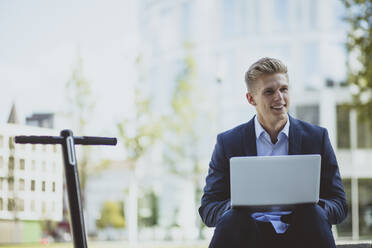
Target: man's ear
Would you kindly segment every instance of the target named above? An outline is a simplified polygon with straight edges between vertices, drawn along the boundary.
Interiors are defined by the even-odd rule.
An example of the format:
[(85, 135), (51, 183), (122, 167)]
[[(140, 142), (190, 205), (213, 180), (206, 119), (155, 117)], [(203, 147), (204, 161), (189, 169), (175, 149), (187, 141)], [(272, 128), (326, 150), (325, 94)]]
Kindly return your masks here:
[(247, 92), (246, 95), (247, 100), (251, 105), (256, 106), (256, 105), (253, 95), (249, 92)]

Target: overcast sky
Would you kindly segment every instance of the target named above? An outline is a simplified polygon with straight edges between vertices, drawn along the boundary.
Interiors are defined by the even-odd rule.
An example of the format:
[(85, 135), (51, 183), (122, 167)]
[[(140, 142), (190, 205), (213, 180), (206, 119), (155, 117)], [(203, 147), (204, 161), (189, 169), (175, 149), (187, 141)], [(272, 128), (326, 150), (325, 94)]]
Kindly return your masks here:
[(84, 75), (92, 83), (93, 93), (97, 99), (97, 115), (105, 115), (105, 124), (97, 123), (97, 127), (117, 120), (128, 111), (126, 102), (131, 83), (133, 79), (130, 74), (136, 51), (134, 46), (136, 38), (133, 19), (135, 14), (129, 0), (111, 0), (107, 1), (83, 0), (78, 1), (68, 0), (59, 1), (43, 0), (0, 0), (0, 120), (2, 124), (7, 121), (12, 102), (15, 101), (21, 119), (35, 112), (58, 112), (66, 110), (66, 101), (65, 88), (79, 53), (83, 59)]

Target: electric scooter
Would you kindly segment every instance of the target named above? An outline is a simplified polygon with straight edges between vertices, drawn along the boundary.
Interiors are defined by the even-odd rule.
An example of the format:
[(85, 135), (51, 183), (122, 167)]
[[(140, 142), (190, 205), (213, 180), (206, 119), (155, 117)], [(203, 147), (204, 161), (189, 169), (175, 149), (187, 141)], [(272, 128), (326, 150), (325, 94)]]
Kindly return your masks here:
[(80, 186), (75, 149), (75, 145), (117, 145), (117, 139), (115, 138), (83, 136), (73, 136), (72, 131), (67, 129), (60, 132), (60, 136), (15, 136), (15, 143), (24, 144), (28, 143), (31, 144), (62, 144), (62, 150), (64, 163), (70, 213), (71, 225), (74, 247), (77, 248), (87, 248), (87, 244), (82, 205), (81, 199)]

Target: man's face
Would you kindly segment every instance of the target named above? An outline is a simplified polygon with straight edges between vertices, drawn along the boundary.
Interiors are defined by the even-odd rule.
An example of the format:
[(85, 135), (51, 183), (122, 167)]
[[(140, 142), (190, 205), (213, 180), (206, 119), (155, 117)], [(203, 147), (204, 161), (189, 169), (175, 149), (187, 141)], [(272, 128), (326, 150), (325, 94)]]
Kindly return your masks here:
[(258, 79), (255, 83), (253, 92), (248, 92), (246, 96), (249, 103), (256, 107), (256, 109), (259, 120), (265, 123), (272, 123), (277, 122), (281, 120), (287, 120), (287, 114), (289, 106), (289, 86), (287, 76), (283, 73), (275, 73), (277, 74), (265, 75)]

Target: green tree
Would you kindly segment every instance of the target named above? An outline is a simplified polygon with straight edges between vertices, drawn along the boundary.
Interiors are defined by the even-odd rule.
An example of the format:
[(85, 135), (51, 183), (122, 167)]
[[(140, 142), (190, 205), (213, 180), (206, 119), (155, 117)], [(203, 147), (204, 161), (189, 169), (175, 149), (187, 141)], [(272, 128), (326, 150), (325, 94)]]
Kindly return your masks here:
[[(75, 135), (88, 135), (84, 132), (86, 132), (87, 124), (92, 117), (95, 105), (90, 81), (84, 76), (83, 67), (83, 61), (80, 55), (78, 55), (76, 64), (73, 69), (70, 79), (66, 82), (66, 94), (70, 109), (69, 110), (73, 120), (73, 126), (69, 128), (73, 129)], [(79, 147), (80, 154), (78, 155), (79, 159), (78, 167), (79, 171), (79, 177), (82, 195), (83, 206), (85, 202), (85, 189), (87, 173), (87, 167), (89, 163), (89, 146)]]
[(120, 138), (124, 147), (127, 161), (129, 163), (130, 173), (130, 178), (128, 199), (128, 224), (129, 242), (134, 245), (137, 241), (138, 217), (138, 182), (137, 173), (138, 161), (142, 158), (144, 158), (155, 143), (161, 137), (162, 133), (161, 117), (156, 117), (151, 109), (151, 102), (149, 97), (147, 97), (137, 88), (134, 95), (134, 100), (133, 117), (125, 119), (120, 123), (118, 125), (118, 129)]
[[(210, 138), (213, 131), (213, 121), (212, 123), (213, 109), (209, 106), (211, 102), (207, 102), (206, 94), (202, 84), (198, 80), (197, 69), (197, 65), (192, 53), (191, 47), (186, 46), (186, 55), (183, 61), (182, 67), (176, 81), (176, 85), (171, 100), (171, 112), (167, 120), (167, 125), (165, 137), (164, 161), (168, 167), (170, 172), (191, 183), (190, 187), (193, 187), (194, 196), (191, 200), (194, 204), (195, 212), (201, 196), (202, 169), (202, 165), (205, 161), (206, 156), (205, 152), (206, 140)], [(196, 222), (199, 226), (200, 232), (202, 227), (200, 222)]]
[(102, 229), (107, 228), (105, 227), (123, 228), (125, 227), (125, 223), (124, 212), (122, 208), (120, 203), (108, 201), (103, 204), (103, 206), (101, 210), (100, 217), (96, 222), (96, 224), (97, 228)]
[[(197, 65), (189, 49), (187, 49), (187, 54), (183, 62), (183, 65), (177, 78), (175, 88), (171, 100), (172, 113), (167, 118), (167, 129), (166, 149), (164, 154), (164, 158), (172, 173), (195, 180), (199, 179), (200, 171), (200, 160), (203, 158), (200, 147), (201, 137), (202, 132), (206, 131), (206, 122), (209, 114), (203, 108), (203, 90), (197, 83)], [(188, 161), (192, 164), (191, 168), (188, 164), (181, 165), (180, 161)]]
[(124, 146), (126, 154), (127, 160), (131, 163), (130, 168), (134, 170), (136, 166), (136, 162), (148, 152), (155, 142), (157, 140), (162, 136), (162, 130), (161, 119), (155, 115), (151, 109), (151, 103), (150, 98), (145, 96), (139, 89), (135, 89), (134, 100), (134, 108), (133, 110), (134, 114), (133, 118), (126, 118), (120, 123), (118, 125), (119, 134)]
[(345, 19), (349, 25), (347, 44), (347, 49), (349, 54), (348, 65), (348, 81), (355, 89), (353, 97), (353, 107), (357, 109), (359, 116), (363, 119), (369, 119), (372, 125), (372, 0), (341, 0), (345, 6), (347, 11), (347, 15)]

